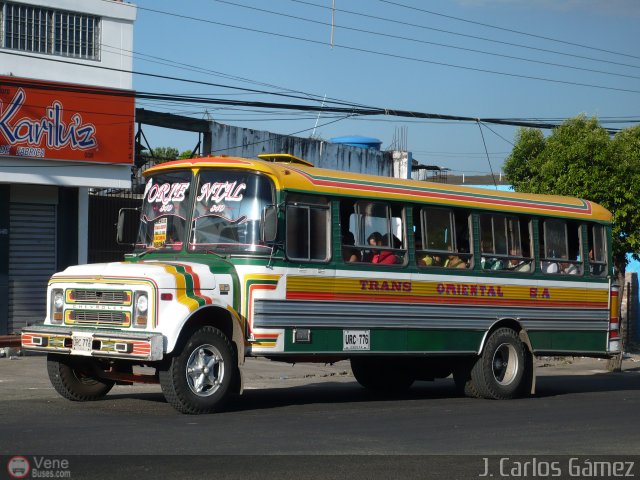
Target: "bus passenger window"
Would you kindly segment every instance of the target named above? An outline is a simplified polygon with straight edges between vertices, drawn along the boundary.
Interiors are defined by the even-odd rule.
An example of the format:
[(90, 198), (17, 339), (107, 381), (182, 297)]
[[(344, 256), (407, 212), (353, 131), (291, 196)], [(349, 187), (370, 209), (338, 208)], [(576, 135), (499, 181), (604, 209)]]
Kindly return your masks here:
[(526, 218), (496, 214), (481, 214), (480, 218), (481, 248), (481, 265), (483, 270), (498, 270), (512, 272), (530, 272), (533, 263), (531, 251), (530, 233), (529, 229), (530, 221)]
[(405, 264), (406, 250), (403, 215), (403, 208), (398, 205), (379, 202), (365, 201), (350, 202), (344, 199), (341, 203), (341, 221), (343, 225), (348, 222), (350, 232), (355, 232), (355, 249), (360, 251), (360, 262), (375, 263), (387, 265), (396, 264)]
[(298, 195), (291, 195), (287, 198), (286, 213), (286, 252), (287, 258), (294, 260), (317, 262), (327, 262), (330, 257), (330, 213), (328, 201), (324, 198)]
[(541, 268), (544, 273), (554, 274), (575, 275), (581, 275), (583, 271), (581, 258), (581, 244), (580, 225), (575, 222), (558, 219), (546, 219), (540, 222), (542, 231), (541, 234)]
[(470, 249), (470, 241), (469, 214), (463, 210), (435, 207), (422, 207), (420, 211), (419, 221), (416, 230), (416, 250), (417, 266), (422, 267), (469, 268), (471, 263), (472, 257)]
[(606, 275), (608, 270), (607, 265), (606, 236), (606, 232), (604, 226), (600, 225), (588, 225), (588, 233), (589, 271), (591, 276), (602, 276)]

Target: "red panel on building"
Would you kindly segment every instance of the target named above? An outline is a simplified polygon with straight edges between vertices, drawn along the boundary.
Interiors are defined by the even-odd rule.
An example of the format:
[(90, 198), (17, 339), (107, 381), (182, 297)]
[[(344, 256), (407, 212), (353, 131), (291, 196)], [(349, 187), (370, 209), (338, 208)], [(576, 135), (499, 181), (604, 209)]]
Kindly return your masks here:
[(15, 77), (0, 76), (0, 157), (6, 156), (55, 160), (68, 160), (97, 163), (122, 164), (133, 164), (133, 137), (135, 105), (134, 92), (130, 91), (24, 79)]

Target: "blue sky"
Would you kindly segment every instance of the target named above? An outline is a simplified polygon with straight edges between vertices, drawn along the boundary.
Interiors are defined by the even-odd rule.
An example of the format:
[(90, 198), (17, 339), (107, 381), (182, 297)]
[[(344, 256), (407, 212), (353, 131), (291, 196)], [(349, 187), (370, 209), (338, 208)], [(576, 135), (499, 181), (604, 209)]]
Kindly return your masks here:
[[(332, 49), (331, 44), (332, 0), (181, 0), (137, 0), (138, 16), (134, 29), (134, 70), (279, 93), (286, 89), (318, 96), (303, 103), (319, 105), (323, 96), (376, 107), (483, 118), (565, 118), (581, 114), (640, 120), (640, 52), (640, 2), (636, 0), (391, 0), (336, 0)], [(217, 106), (162, 104), (140, 100), (139, 107), (217, 120), (228, 124), (288, 134), (305, 130), (298, 136), (310, 136), (317, 121), (315, 136), (323, 138), (354, 134), (378, 137), (387, 148), (405, 126), (407, 146), (419, 163), (444, 166), (468, 174), (489, 172), (489, 165), (477, 123), (403, 119), (394, 117), (356, 118), (308, 113), (221, 108)], [(303, 102), (275, 96), (137, 76), (133, 77), (135, 90), (273, 102)], [(511, 149), (516, 128), (491, 125), (482, 129), (494, 171), (498, 170)], [(182, 150), (192, 148), (197, 141), (195, 134), (148, 128), (144, 131), (152, 146), (174, 146)], [(209, 71), (194, 71), (193, 66)], [(610, 124), (618, 128), (630, 125)]]

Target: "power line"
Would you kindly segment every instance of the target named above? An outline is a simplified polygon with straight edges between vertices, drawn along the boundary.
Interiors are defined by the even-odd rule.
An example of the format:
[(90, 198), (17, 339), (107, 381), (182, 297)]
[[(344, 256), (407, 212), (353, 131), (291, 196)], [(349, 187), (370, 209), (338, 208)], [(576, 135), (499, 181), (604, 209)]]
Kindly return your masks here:
[[(336, 24), (334, 22), (333, 27), (341, 29), (361, 33), (400, 40), (458, 50), (509, 59), (550, 66), (588, 72), (634, 79), (640, 80), (640, 76), (631, 75), (576, 66), (557, 63), (548, 61), (538, 60), (511, 55), (485, 51), (471, 48), (458, 46), (408, 37), (379, 32)], [(328, 26), (332, 26), (332, 23), (307, 18), (275, 11), (240, 4), (226, 0), (212, 0), (216, 2), (256, 11), (321, 25)]]
[(554, 42), (598, 51), (605, 53), (623, 56), (636, 59), (640, 59), (640, 56), (633, 55), (614, 51), (592, 46), (561, 40), (550, 37), (529, 33), (485, 23), (470, 20), (459, 17), (444, 14), (412, 6), (389, 0), (377, 0), (380, 2), (408, 9), (459, 21), (508, 32)]
[[(640, 93), (640, 90), (636, 90), (577, 82), (567, 81), (499, 71), (466, 66), (418, 58), (402, 55), (376, 51), (347, 45), (334, 43), (332, 47), (391, 58), (436, 65), (465, 70), (524, 79), (576, 86), (631, 93)], [(277, 37), (319, 45), (330, 46), (328, 42), (311, 39), (246, 27), (180, 14), (142, 7), (138, 7), (138, 9), (151, 12), (215, 25)], [(287, 96), (284, 93), (279, 95)]]
[[(421, 119), (446, 120), (489, 123), (494, 124), (547, 129), (555, 128), (557, 124), (545, 122), (517, 121), (495, 118), (477, 118), (473, 117), (441, 114), (375, 107), (317, 105), (295, 104), (287, 104), (271, 102), (251, 101), (224, 99), (186, 95), (166, 94), (151, 92), (118, 91), (109, 91), (109, 96), (120, 97), (134, 97), (149, 100), (160, 100), (181, 102), (185, 104), (190, 103), (218, 105), (253, 107), (271, 109), (293, 110), (311, 112), (319, 112), (342, 113), (347, 115), (374, 116), (391, 116)], [(93, 87), (87, 87), (67, 85), (50, 85), (43, 84), (32, 84), (31, 87), (46, 90), (60, 90), (78, 93), (91, 93), (100, 92), (104, 93), (104, 89)], [(4, 85), (23, 86), (19, 80), (3, 80)], [(613, 129), (606, 129), (611, 133), (618, 131)]]
[[(182, 70), (188, 70), (238, 81), (261, 86), (280, 89), (284, 92), (294, 93), (308, 97), (310, 99), (318, 100), (325, 97), (319, 95), (262, 82), (235, 75), (232, 75), (202, 67), (189, 64), (161, 57), (159, 57), (102, 43), (102, 45), (117, 51), (119, 53), (126, 52), (131, 55), (124, 55), (132, 58), (136, 58), (140, 60), (181, 69)], [(333, 101), (344, 102), (343, 100), (331, 97), (326, 97)], [(253, 93), (257, 94), (264, 93), (263, 91), (258, 91), (254, 92), (246, 92), (243, 94), (248, 94)], [(106, 2), (111, 0), (102, 0)]]
[[(413, 27), (462, 37), (515, 47), (581, 59), (627, 67), (632, 68), (640, 69), (640, 66), (591, 57), (570, 53), (527, 45), (510, 42), (474, 35), (468, 34), (412, 23), (405, 20), (398, 20), (372, 15), (362, 12), (336, 8), (336, 11), (360, 17), (370, 18), (376, 20), (398, 24), (404, 27)], [(289, 0), (293, 2), (323, 9), (331, 9), (329, 7), (302, 0)]]

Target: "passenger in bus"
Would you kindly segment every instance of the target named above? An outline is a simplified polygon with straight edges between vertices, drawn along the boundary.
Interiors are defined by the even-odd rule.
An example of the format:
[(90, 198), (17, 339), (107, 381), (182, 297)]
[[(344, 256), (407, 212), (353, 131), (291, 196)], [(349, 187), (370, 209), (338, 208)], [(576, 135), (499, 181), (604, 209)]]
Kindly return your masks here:
[(605, 266), (601, 264), (594, 264), (594, 256), (593, 249), (589, 249), (589, 260), (590, 264), (589, 269), (591, 274), (596, 275), (602, 275), (604, 271)]
[(437, 255), (427, 254), (425, 256), (418, 260), (421, 265), (428, 266), (441, 266), (442, 261), (440, 256)]
[(343, 248), (342, 246), (343, 260), (346, 262), (359, 262), (361, 258), (360, 251), (355, 248), (355, 239), (353, 233), (348, 231), (343, 234)]
[(447, 268), (467, 268), (467, 264), (465, 260), (461, 258), (456, 254), (452, 255), (450, 255), (445, 261), (444, 267)]
[(580, 270), (577, 264), (566, 262), (564, 262), (560, 264), (562, 273), (565, 274), (572, 275), (576, 275), (580, 273)]
[[(397, 259), (396, 255), (392, 252), (388, 250), (375, 250), (372, 257), (371, 262), (377, 264), (393, 264), (397, 263)], [(374, 232), (368, 237), (368, 242), (371, 246), (378, 247), (386, 247), (386, 241), (379, 232)]]
[(556, 274), (560, 272), (560, 265), (556, 262), (542, 262), (542, 269), (544, 273)]
[[(518, 258), (509, 258), (507, 266), (507, 270), (519, 272), (529, 272), (530, 270), (531, 260), (529, 260)], [(510, 249), (509, 255), (512, 257), (516, 257), (519, 256), (517, 251), (514, 249)]]
[(481, 268), (484, 270), (500, 270), (504, 267), (501, 261), (494, 257), (490, 257), (486, 254), (492, 253), (492, 248), (487, 240), (483, 240), (481, 243), (481, 251), (482, 255), (480, 260)]

